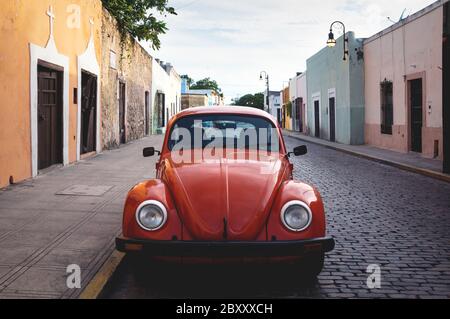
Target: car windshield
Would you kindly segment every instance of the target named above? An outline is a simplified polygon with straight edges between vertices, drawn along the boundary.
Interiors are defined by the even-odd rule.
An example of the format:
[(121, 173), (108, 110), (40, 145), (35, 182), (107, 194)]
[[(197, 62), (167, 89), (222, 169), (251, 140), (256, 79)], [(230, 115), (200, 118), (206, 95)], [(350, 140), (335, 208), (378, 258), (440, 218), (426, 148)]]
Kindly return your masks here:
[(222, 147), (226, 148), (260, 150), (275, 152), (279, 151), (279, 135), (273, 123), (265, 118), (256, 116), (213, 114), (203, 115), (199, 114), (181, 118), (173, 125), (168, 143), (168, 148), (172, 151), (175, 147), (185, 149), (194, 149), (212, 147), (218, 148)]

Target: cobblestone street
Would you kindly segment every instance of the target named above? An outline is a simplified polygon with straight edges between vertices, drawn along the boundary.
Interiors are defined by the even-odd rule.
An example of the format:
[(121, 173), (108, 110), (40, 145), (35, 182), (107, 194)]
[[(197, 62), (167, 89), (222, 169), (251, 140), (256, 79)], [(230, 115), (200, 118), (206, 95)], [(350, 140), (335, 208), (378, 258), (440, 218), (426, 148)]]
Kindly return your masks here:
[[(106, 298), (202, 297), (234, 297), (353, 298), (450, 298), (450, 184), (366, 160), (308, 143), (309, 155), (293, 159), (295, 167), (295, 178), (312, 184), (320, 190), (325, 203), (328, 219), (328, 231), (336, 240), (336, 249), (327, 255), (324, 270), (316, 282), (297, 286), (278, 281), (276, 274), (269, 274), (255, 267), (247, 271), (232, 269), (171, 269), (157, 269), (159, 278), (144, 279), (156, 269), (147, 270), (147, 276), (141, 277), (132, 271), (132, 260), (126, 258), (102, 295)], [(367, 267), (372, 264), (381, 266), (381, 289), (367, 289)], [(286, 138), (288, 150), (301, 144), (298, 140)]]

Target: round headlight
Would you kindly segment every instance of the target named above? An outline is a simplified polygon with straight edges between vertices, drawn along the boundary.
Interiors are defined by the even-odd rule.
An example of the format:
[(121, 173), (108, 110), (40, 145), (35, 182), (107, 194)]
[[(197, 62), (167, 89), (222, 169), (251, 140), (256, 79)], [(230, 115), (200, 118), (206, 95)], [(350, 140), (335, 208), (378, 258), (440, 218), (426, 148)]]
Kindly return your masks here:
[(312, 214), (310, 209), (308, 205), (303, 202), (299, 201), (291, 201), (284, 206), (281, 211), (281, 219), (286, 228), (292, 231), (299, 232), (304, 230), (308, 228), (312, 221)]
[(145, 201), (137, 208), (136, 213), (136, 219), (141, 228), (150, 231), (154, 231), (158, 230), (163, 227), (167, 220), (167, 211), (164, 205), (160, 202), (151, 200), (152, 201)]

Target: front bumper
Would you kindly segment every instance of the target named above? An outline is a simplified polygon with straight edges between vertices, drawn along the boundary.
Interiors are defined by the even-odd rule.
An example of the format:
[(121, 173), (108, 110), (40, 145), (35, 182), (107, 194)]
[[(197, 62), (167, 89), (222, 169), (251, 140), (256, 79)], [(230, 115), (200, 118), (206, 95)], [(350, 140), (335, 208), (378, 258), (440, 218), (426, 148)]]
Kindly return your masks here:
[(116, 240), (116, 249), (121, 252), (137, 252), (145, 254), (149, 256), (158, 257), (239, 257), (294, 257), (303, 256), (312, 253), (325, 253), (333, 250), (335, 246), (335, 242), (333, 238), (329, 237), (306, 240), (294, 241), (279, 241), (261, 242), (257, 241), (245, 242), (218, 242), (186, 241), (155, 241), (131, 239), (119, 237)]

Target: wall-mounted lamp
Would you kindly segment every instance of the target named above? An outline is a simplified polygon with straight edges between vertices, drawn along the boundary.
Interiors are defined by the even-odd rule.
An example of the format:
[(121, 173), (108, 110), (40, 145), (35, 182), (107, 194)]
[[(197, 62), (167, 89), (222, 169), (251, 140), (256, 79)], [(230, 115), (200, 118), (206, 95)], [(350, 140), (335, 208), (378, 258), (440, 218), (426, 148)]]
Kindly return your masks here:
[(345, 26), (341, 21), (336, 21), (332, 23), (330, 27), (330, 31), (328, 36), (327, 45), (328, 47), (332, 48), (336, 46), (336, 41), (334, 37), (333, 28), (334, 24), (338, 24), (342, 25), (344, 34), (344, 53), (343, 60), (346, 61), (349, 53), (348, 48), (347, 49), (349, 39), (348, 38), (346, 35)]

